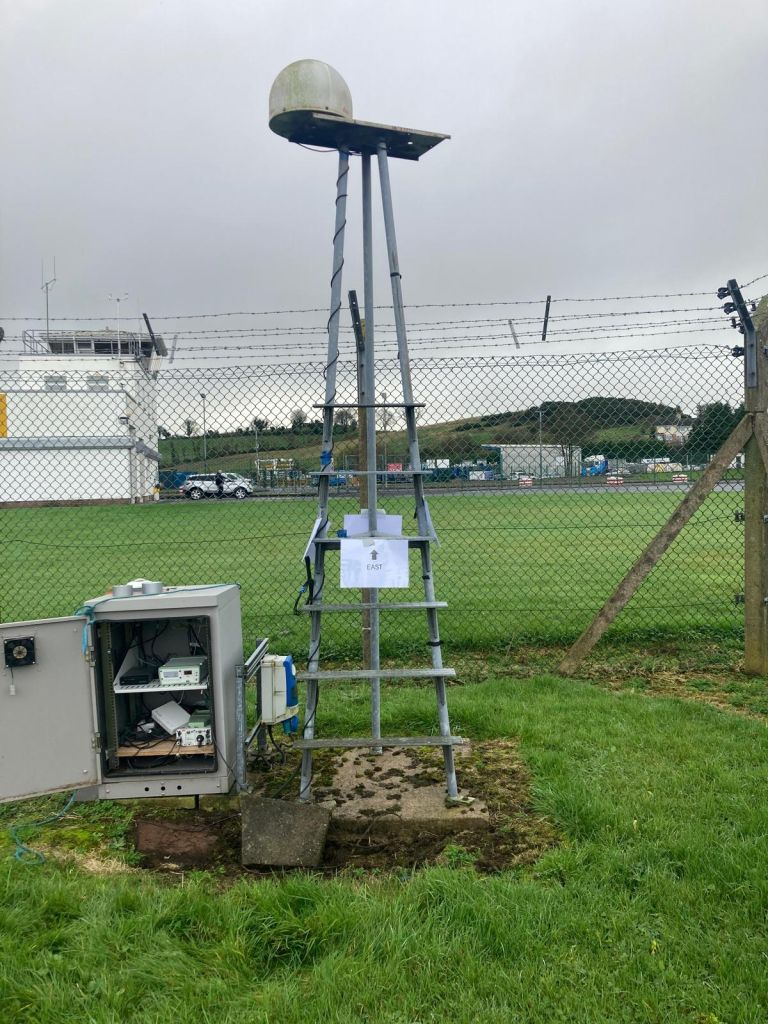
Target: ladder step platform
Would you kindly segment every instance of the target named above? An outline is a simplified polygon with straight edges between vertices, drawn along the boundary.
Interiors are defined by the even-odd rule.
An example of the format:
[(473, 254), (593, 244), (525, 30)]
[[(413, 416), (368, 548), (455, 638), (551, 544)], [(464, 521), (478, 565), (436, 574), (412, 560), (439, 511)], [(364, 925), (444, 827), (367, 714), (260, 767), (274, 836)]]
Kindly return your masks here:
[(365, 669), (343, 670), (321, 670), (296, 672), (296, 680), (349, 680), (372, 679), (405, 679), (434, 678), (443, 679), (456, 677), (455, 669), (442, 667), (438, 669), (432, 668)]
[(327, 738), (294, 740), (293, 747), (299, 749), (317, 749), (379, 747), (414, 747), (421, 746), (434, 747), (457, 746), (465, 745), (467, 741), (459, 736), (417, 736), (415, 737), (382, 737), (378, 739), (370, 738)]
[(449, 603), (442, 601), (426, 601), (422, 602), (387, 602), (383, 603), (369, 602), (342, 604), (330, 604), (317, 603), (302, 606), (297, 610), (301, 613), (338, 612), (352, 612), (364, 610), (381, 610), (390, 611), (447, 608)]
[(409, 535), (379, 535), (375, 536), (365, 535), (356, 535), (351, 538), (327, 537), (314, 537), (311, 544), (320, 545), (329, 548), (340, 547), (342, 539), (365, 540), (404, 540), (408, 541), (409, 546), (418, 547), (435, 542), (436, 537)]

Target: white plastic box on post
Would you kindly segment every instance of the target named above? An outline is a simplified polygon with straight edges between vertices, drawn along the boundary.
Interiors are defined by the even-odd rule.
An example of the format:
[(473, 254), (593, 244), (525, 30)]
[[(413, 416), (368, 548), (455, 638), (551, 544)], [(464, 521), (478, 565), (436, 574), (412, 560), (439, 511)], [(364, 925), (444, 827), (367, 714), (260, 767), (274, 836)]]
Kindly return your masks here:
[(292, 657), (284, 655), (265, 655), (261, 664), (260, 689), (260, 717), (263, 725), (273, 725), (281, 723), (288, 723), (291, 732), (292, 720), (298, 717), (298, 697), (296, 680)]

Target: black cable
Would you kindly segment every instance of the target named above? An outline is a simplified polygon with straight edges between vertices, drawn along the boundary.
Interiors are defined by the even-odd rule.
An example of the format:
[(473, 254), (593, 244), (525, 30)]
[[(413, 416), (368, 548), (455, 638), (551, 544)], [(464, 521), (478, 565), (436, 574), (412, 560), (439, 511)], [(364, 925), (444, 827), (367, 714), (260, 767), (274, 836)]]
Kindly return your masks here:
[(313, 600), (314, 582), (312, 575), (310, 558), (307, 556), (304, 560), (305, 564), (306, 577), (306, 581), (300, 588), (293, 606), (293, 613), (299, 616), (299, 604), (304, 593), (308, 593), (306, 604), (312, 604)]
[(268, 725), (267, 730), (270, 741), (277, 752), (282, 764), (286, 763), (287, 756), (285, 747), (276, 740), (273, 733), (272, 725)]
[(193, 625), (190, 622), (189, 628), (195, 640), (197, 648), (202, 651), (203, 655), (207, 657), (208, 655), (206, 650), (200, 641), (197, 633)]

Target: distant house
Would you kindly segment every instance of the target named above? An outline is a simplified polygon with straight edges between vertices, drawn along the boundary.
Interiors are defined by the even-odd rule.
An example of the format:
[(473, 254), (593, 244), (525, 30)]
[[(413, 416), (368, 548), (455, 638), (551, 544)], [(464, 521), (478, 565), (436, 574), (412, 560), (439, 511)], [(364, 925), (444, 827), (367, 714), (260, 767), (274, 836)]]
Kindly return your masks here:
[(655, 439), (672, 446), (682, 446), (687, 440), (692, 430), (692, 425), (675, 424), (657, 425), (654, 432)]
[(15, 359), (6, 357), (0, 364), (0, 505), (25, 505), (67, 503), (141, 502), (152, 497), (158, 480), (157, 373), (166, 352), (162, 339), (129, 332), (102, 331), (24, 332), (23, 347)]

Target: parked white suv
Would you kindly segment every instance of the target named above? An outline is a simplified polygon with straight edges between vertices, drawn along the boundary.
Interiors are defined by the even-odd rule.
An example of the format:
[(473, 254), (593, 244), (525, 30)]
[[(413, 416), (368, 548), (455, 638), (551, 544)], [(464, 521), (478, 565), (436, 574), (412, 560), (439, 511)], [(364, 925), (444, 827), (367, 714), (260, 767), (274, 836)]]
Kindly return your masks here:
[[(215, 473), (189, 475), (179, 489), (183, 496), (196, 500), (217, 495), (216, 477)], [(240, 475), (232, 473), (222, 473), (223, 481), (223, 496), (231, 496), (241, 500), (254, 492), (251, 481)]]

